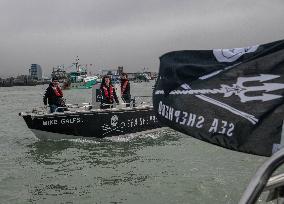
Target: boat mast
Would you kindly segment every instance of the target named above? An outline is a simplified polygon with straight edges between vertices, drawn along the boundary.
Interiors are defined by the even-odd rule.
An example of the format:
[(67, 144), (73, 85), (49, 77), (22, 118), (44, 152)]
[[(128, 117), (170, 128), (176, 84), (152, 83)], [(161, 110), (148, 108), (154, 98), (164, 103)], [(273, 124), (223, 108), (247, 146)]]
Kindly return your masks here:
[(76, 71), (79, 72), (79, 67), (78, 63), (79, 65), (79, 60), (78, 55), (75, 59), (75, 62), (71, 64), (75, 65)]

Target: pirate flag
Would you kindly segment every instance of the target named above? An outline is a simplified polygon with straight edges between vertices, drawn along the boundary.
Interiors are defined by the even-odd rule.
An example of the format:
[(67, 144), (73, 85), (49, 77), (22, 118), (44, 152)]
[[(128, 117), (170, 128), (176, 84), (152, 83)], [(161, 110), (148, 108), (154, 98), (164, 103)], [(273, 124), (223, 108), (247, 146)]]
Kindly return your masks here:
[(160, 57), (160, 65), (159, 74), (153, 94), (153, 103), (155, 111), (160, 122), (176, 130), (201, 140), (233, 150), (264, 156), (269, 156), (284, 146), (284, 133), (283, 129), (284, 111), (284, 40), (266, 44), (253, 46), (244, 48), (224, 49), (178, 51), (170, 52)]

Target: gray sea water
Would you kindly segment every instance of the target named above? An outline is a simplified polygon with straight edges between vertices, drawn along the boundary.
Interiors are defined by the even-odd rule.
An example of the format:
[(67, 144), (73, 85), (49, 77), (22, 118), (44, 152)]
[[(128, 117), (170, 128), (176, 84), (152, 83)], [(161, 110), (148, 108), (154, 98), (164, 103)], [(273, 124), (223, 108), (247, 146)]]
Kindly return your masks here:
[[(27, 127), (24, 121), (17, 113), (30, 110), (34, 107), (42, 106), (42, 95), (47, 85), (42, 86), (0, 88), (0, 204), (13, 203), (65, 203), (147, 203), (160, 204), (171, 203), (237, 203), (250, 180), (257, 169), (267, 158), (235, 152), (202, 142), (183, 134), (167, 129), (157, 132), (105, 139), (85, 140), (39, 141)], [(78, 90), (74, 89), (63, 91), (68, 103), (91, 102), (91, 90)], [(132, 93), (138, 93), (144, 95), (151, 95), (151, 84), (141, 83), (132, 85)]]

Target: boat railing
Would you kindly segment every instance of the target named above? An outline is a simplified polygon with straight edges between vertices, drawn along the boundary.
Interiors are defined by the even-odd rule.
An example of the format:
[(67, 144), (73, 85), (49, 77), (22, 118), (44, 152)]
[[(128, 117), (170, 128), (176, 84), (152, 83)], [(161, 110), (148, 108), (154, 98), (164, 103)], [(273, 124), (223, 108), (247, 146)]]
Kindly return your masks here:
[[(152, 97), (150, 96), (135, 96), (131, 99), (130, 103), (121, 103), (118, 105), (114, 103), (115, 104), (102, 104), (105, 105), (109, 105), (109, 109), (113, 110), (128, 109), (136, 109), (143, 108), (152, 107)], [(62, 107), (58, 107), (56, 108), (54, 113), (56, 114), (60, 114), (65, 112), (69, 112), (94, 111), (99, 111), (104, 110), (102, 109), (94, 109), (94, 107), (89, 103), (84, 103), (80, 104), (66, 104), (66, 106)], [(39, 107), (35, 108), (30, 112), (26, 112), (26, 114), (42, 115), (49, 114), (54, 114), (49, 112), (48, 106), (43, 106), (45, 107)], [(107, 110), (107, 109), (103, 109), (105, 110)]]
[(113, 109), (115, 108), (118, 109), (125, 109), (138, 108), (151, 107), (152, 105), (152, 103), (147, 101), (141, 101), (137, 100), (135, 98), (131, 99), (130, 103), (123, 102), (119, 104), (109, 104), (105, 103), (101, 105), (108, 106)]
[[(101, 105), (106, 105), (110, 107), (111, 108), (134, 108), (139, 107), (152, 106), (152, 96), (134, 96), (130, 101), (130, 103), (123, 102), (118, 105), (114, 103), (115, 104), (109, 104), (105, 103)], [(148, 100), (145, 100), (146, 99)]]
[(284, 173), (273, 176), (272, 175), (284, 162), (284, 149), (281, 149), (273, 155), (259, 168), (247, 187), (241, 198), (239, 202), (239, 204), (253, 204), (257, 202), (262, 192), (267, 191), (269, 191), (268, 198), (267, 196), (266, 202), (269, 202), (274, 200), (277, 199), (277, 203), (284, 203)]

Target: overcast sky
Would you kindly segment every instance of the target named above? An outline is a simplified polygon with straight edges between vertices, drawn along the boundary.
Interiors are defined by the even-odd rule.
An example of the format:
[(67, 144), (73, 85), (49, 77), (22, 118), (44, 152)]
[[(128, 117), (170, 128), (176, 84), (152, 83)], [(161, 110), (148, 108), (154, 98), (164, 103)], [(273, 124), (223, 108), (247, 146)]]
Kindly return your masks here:
[(0, 76), (27, 74), (31, 63), (36, 63), (41, 65), (46, 76), (50, 75), (52, 68), (61, 65), (70, 66), (78, 55), (82, 64), (92, 64), (89, 71), (97, 71), (103, 69), (113, 69), (123, 65), (126, 72), (138, 71), (145, 67), (152, 71), (158, 71), (160, 56), (167, 52), (175, 50), (224, 48), (244, 47), (284, 39), (284, 0), (144, 0), (140, 1), (136, 0), (0, 0)]

